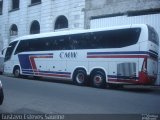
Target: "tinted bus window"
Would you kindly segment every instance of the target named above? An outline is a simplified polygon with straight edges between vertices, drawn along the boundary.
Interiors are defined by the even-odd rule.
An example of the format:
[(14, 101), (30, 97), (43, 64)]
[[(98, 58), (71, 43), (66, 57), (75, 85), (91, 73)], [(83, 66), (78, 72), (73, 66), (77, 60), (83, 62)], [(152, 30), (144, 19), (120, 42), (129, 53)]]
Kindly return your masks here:
[(85, 33), (81, 34), (71, 35), (72, 41), (72, 43), (75, 49), (92, 49), (109, 48), (119, 48), (128, 46), (133, 45), (137, 43), (140, 35), (141, 29), (139, 28), (134, 28), (130, 29), (124, 29), (116, 30), (104, 31), (89, 33)]
[(40, 51), (59, 50), (64, 50), (83, 49), (91, 49), (110, 48), (119, 48), (129, 46), (137, 43), (138, 40), (140, 35), (141, 29), (139, 28), (134, 28), (130, 29), (124, 29), (116, 30), (104, 31), (89, 33), (84, 33), (69, 35), (57, 36), (53, 37), (39, 38), (35, 39), (25, 40), (20, 41), (20, 42), (16, 50), (15, 54), (26, 51)]
[(96, 44), (91, 46), (95, 46), (97, 48), (119, 48), (129, 46), (137, 43), (138, 40), (140, 35), (141, 29), (139, 28), (132, 28), (134, 29), (129, 29), (113, 30), (109, 31), (95, 32), (92, 39), (93, 40), (93, 44)]
[(53, 37), (52, 43), (53, 47), (52, 51), (53, 50), (68, 50), (72, 49), (72, 45), (70, 40), (69, 37), (71, 36), (68, 35), (64, 35), (66, 36), (59, 36)]
[(91, 47), (90, 48), (90, 43), (93, 42), (90, 38), (91, 38), (90, 33), (81, 33), (83, 34), (79, 34), (71, 35), (71, 37), (72, 45), (74, 49), (90, 49)]
[(19, 43), (17, 48), (14, 54), (20, 53), (21, 52), (28, 51), (29, 47), (29, 40), (23, 40), (25, 41), (20, 41), (20, 43)]

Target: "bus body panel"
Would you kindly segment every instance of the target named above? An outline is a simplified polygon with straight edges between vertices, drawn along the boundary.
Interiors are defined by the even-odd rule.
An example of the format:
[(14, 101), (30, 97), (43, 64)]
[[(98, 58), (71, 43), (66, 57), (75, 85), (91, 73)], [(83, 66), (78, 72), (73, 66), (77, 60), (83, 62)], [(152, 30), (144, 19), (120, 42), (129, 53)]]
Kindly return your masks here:
[[(132, 44), (128, 46), (124, 46), (119, 48), (110, 48), (88, 49), (76, 49), (66, 50), (60, 49), (62, 50), (42, 51), (33, 51), (16, 53), (16, 49), (14, 49), (12, 55), (11, 59), (5, 62), (5, 73), (13, 73), (14, 66), (19, 65), (20, 69), (22, 75), (28, 75), (48, 77), (67, 79), (71, 79), (72, 80), (75, 70), (80, 68), (85, 70), (88, 76), (90, 76), (94, 70), (99, 69), (105, 72), (106, 80), (107, 83), (130, 84), (151, 84), (156, 79), (155, 77), (157, 73), (157, 68), (156, 66), (158, 62), (155, 58), (157, 57), (158, 45), (154, 44), (148, 40), (148, 34), (149, 34), (147, 25), (132, 25), (131, 27), (136, 28), (141, 28), (140, 36), (139, 37), (137, 43)], [(25, 40), (26, 39), (32, 39), (28, 36), (26, 37), (21, 37), (15, 48), (19, 46), (20, 42)], [(84, 32), (78, 32), (76, 31), (73, 35), (69, 32), (68, 34), (72, 37), (75, 35)], [(93, 30), (89, 30), (89, 34), (93, 33), (98, 34)], [(131, 28), (125, 26), (117, 29)], [(38, 39), (38, 35), (36, 35), (31, 38)], [(97, 30), (99, 33), (104, 31), (104, 29), (100, 30)], [(50, 36), (56, 37), (56, 35), (47, 34)], [(41, 38), (48, 36), (46, 35), (41, 35)], [(91, 38), (95, 40), (95, 37)], [(111, 31), (115, 29), (114, 27)], [(62, 33), (66, 35), (67, 33)], [(92, 46), (91, 44), (87, 46)], [(88, 41), (87, 35), (86, 38)], [(24, 40), (20, 40), (23, 38)]]
[(153, 44), (155, 43), (150, 42), (148, 45), (148, 51), (150, 52), (150, 56), (147, 60), (147, 71), (149, 76), (151, 76), (156, 77), (158, 73), (158, 52), (154, 52), (157, 51), (158, 51), (157, 45)]

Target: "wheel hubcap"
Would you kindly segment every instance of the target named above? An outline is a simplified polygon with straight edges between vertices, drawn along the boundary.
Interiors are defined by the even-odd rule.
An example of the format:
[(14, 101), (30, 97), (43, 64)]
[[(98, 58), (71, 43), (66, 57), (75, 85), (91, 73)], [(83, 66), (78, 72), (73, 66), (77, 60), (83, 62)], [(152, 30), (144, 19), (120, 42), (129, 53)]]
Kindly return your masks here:
[(19, 70), (17, 70), (16, 69), (15, 74), (16, 77), (19, 76)]
[(101, 76), (95, 76), (94, 79), (94, 83), (97, 84), (101, 84), (102, 80), (103, 80)]
[(79, 83), (83, 83), (85, 78), (83, 74), (81, 73), (79, 73), (76, 78), (77, 82)]

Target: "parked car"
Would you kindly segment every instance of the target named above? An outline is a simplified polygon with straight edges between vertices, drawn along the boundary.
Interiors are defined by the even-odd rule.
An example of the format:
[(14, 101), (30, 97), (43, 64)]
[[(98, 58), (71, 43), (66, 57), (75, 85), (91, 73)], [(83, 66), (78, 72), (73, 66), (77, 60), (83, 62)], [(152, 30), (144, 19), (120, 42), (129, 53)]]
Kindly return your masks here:
[(3, 88), (2, 87), (2, 83), (0, 79), (0, 105), (2, 105), (4, 97)]
[(0, 74), (4, 73), (3, 72), (4, 64), (4, 58), (1, 54), (0, 57)]

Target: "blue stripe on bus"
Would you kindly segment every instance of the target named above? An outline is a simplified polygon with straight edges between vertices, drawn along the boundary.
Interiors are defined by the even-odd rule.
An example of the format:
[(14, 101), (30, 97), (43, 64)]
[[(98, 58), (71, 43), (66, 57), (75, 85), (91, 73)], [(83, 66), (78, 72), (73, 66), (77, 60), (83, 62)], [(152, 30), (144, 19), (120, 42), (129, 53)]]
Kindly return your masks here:
[(146, 51), (127, 51), (123, 52), (88, 52), (87, 55), (100, 54), (110, 54), (108, 55), (113, 54), (148, 54), (148, 52)]
[[(36, 69), (37, 67), (35, 66), (35, 70), (33, 66), (35, 62), (34, 56), (36, 58), (44, 58), (42, 57), (46, 58), (45, 57), (47, 58), (49, 55), (49, 58), (53, 58), (53, 54), (47, 53), (49, 54), (19, 54), (18, 56), (20, 64), (22, 71), (23, 74), (32, 75), (47, 76), (63, 77), (70, 78), (71, 74), (72, 73), (66, 72), (50, 71), (43, 71)], [(34, 59), (29, 59), (32, 58)]]
[(29, 57), (32, 56), (43, 56), (44, 55), (48, 56), (52, 56), (54, 55), (49, 53), (47, 54), (19, 54), (18, 56), (20, 65), (22, 69), (29, 69), (33, 71), (32, 68), (31, 63)]
[(19, 54), (18, 56), (20, 65), (22, 69), (31, 69), (32, 71), (32, 68), (29, 57), (32, 56), (43, 56), (44, 55), (49, 56), (54, 54)]
[(158, 53), (152, 50), (148, 50), (152, 53), (153, 53), (158, 56)]
[(53, 71), (55, 72), (49, 71), (39, 71), (35, 72), (28, 70), (29, 71), (25, 70), (22, 70), (22, 73), (27, 75), (31, 75), (42, 76), (55, 77), (68, 78), (72, 77), (71, 76), (71, 73), (67, 72), (57, 72)]
[[(45, 71), (37, 70), (37, 73), (42, 73), (55, 74), (62, 74), (71, 75), (71, 73), (69, 72), (63, 72), (51, 71)], [(23, 72), (29, 72), (27, 73), (32, 72), (34, 71), (32, 70), (26, 70), (22, 69)]]

